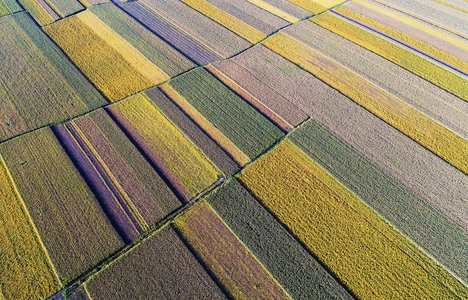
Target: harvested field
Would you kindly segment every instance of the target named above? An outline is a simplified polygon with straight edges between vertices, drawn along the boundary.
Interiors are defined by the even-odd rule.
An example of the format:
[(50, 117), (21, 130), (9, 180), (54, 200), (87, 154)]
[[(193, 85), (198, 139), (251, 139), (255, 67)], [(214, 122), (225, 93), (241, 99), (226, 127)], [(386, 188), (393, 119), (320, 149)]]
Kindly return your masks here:
[(45, 32), (64, 50), (71, 59), (97, 88), (111, 101), (115, 101), (162, 82), (168, 80), (170, 77), (150, 61), (97, 17), (88, 10), (85, 11), (44, 27)]
[[(217, 169), (203, 154), (144, 94), (138, 94), (114, 105), (108, 108), (108, 110), (117, 122), (126, 132), (144, 151), (149, 151), (144, 155), (149, 159), (159, 168), (158, 172), (165, 174), (161, 176), (170, 182), (171, 186), (179, 195), (179, 199), (188, 200), (215, 182), (220, 174)], [(197, 177), (192, 175), (197, 173)]]
[(0, 295), (2, 299), (8, 299), (45, 298), (52, 294), (61, 286), (57, 275), (44, 248), (22, 200), (19, 195), (1, 156), (0, 157), (0, 239), (1, 249), (0, 280), (1, 284)]
[(143, 233), (153, 224), (180, 206), (180, 202), (146, 160), (131, 143), (124, 134), (103, 110), (93, 112), (87, 116), (76, 119), (62, 126), (58, 126), (54, 128), (55, 133), (84, 176), (90, 186), (93, 190), (109, 218), (117, 230), (126, 242), (130, 242)]
[(212, 4), (233, 16), (255, 28), (268, 35), (281, 28), (289, 24), (288, 22), (277, 16), (247, 1), (235, 1), (235, 2), (227, 0), (208, 0), (206, 1)]
[(212, 20), (207, 18), (202, 14), (188, 6), (180, 0), (157, 0), (153, 1), (141, 0), (139, 5), (149, 10), (154, 16), (180, 28), (185, 34), (193, 38), (209, 48), (213, 52), (225, 58), (232, 56), (249, 47), (251, 44), (226, 28)]
[(50, 129), (42, 129), (6, 142), (0, 145), (0, 151), (4, 158), (6, 167), (10, 170), (12, 178), (16, 185), (18, 193), (23, 200), (33, 222), (62, 284), (66, 283), (75, 278), (121, 247), (123, 243), (94, 196)]
[(468, 242), (468, 234), (460, 227), (396, 180), (351, 147), (344, 143), (320, 124), (313, 120), (308, 120), (288, 136), (289, 139), (367, 204), (396, 228), (425, 250), (429, 254), (466, 282), (468, 281), (468, 253), (465, 246)]
[(215, 6), (204, 0), (180, 0), (184, 3), (196, 10), (230, 30), (251, 43), (254, 44), (265, 38), (266, 34), (233, 16), (221, 9)]
[(0, 116), (0, 141), (54, 122), (58, 122), (96, 108), (106, 103), (104, 99), (98, 92), (86, 79), (67, 59), (46, 35), (37, 27), (32, 19), (25, 13), (19, 13), (0, 18), (0, 54), (2, 61), (0, 68), (0, 97), (2, 101), (2, 112)]
[(264, 42), (266, 46), (296, 63), (365, 108), (437, 155), (464, 173), (468, 174), (468, 161), (465, 156), (468, 151), (468, 141), (418, 111), (382, 89), (360, 77), (355, 73), (294, 39), (282, 33), (278, 33)]
[(153, 88), (144, 92), (148, 97), (190, 140), (226, 175), (231, 175), (239, 170), (239, 167), (235, 161), (229, 157), (227, 153), (217, 145), (215, 141), (202, 129), (195, 123), (175, 104), (169, 99), (165, 95), (159, 88)]
[(352, 298), (346, 291), (295, 239), (244, 187), (237, 180), (232, 179), (209, 196), (207, 200), (210, 205), (235, 234), (260, 262), (294, 299), (348, 299)]
[[(468, 112), (468, 103), (402, 68), (375, 54), (370, 52), (359, 46), (311, 22), (302, 22), (283, 31), (285, 33), (312, 48), (326, 55), (337, 62), (350, 69), (369, 81), (388, 91), (392, 94), (463, 137), (468, 139), (468, 125), (466, 119)], [(348, 50), (346, 52), (340, 51), (343, 47)], [(387, 74), (392, 74), (391, 79)]]
[(320, 167), (290, 143), (286, 141), (281, 143), (271, 151), (254, 162), (237, 177), (262, 204), (268, 209), (314, 254), (359, 298), (382, 298), (395, 297), (424, 298), (429, 296), (437, 298), (462, 298), (468, 296), (468, 289), (430, 258), (387, 224), (382, 219)]
[(203, 65), (221, 58), (221, 55), (217, 53), (176, 26), (156, 13), (156, 12), (145, 6), (139, 1), (130, 1), (132, 2), (116, 3), (119, 7), (162, 39), (198, 65)]
[(194, 206), (187, 212), (177, 218), (173, 224), (181, 237), (189, 246), (201, 260), (207, 269), (219, 280), (221, 284), (231, 297), (235, 298), (254, 299), (262, 298), (267, 299), (289, 299), (290, 297), (276, 281), (272, 278), (268, 272), (245, 247), (208, 205), (202, 203)]
[(468, 89), (465, 78), (450, 71), (400, 46), (370, 32), (347, 21), (342, 18), (330, 13), (326, 13), (312, 19), (313, 22), (335, 33), (340, 35), (357, 44), (397, 64), (440, 87), (467, 101), (468, 101)]
[(186, 57), (180, 53), (134, 19), (120, 9), (114, 3), (107, 3), (107, 4), (90, 7), (90, 11), (134, 47), (150, 61), (171, 77), (175, 76), (196, 66)]
[(251, 159), (255, 158), (274, 143), (278, 139), (283, 135), (280, 129), (275, 126), (242, 99), (226, 87), (207, 71), (201, 68), (199, 68), (174, 79), (168, 83), (174, 88), (177, 92), (206, 118), (210, 122), (217, 128), (243, 152)]
[(170, 227), (166, 227), (149, 238), (108, 266), (88, 281), (85, 285), (91, 299), (150, 299), (156, 295), (164, 299), (226, 299), (226, 297)]

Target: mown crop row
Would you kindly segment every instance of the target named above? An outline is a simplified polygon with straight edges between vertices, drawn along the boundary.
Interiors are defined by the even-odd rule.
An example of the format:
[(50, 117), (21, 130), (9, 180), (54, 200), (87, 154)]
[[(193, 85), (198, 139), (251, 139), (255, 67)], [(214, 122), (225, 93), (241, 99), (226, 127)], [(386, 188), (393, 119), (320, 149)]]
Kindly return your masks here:
[(283, 33), (278, 33), (266, 40), (264, 45), (295, 63), (319, 78), (374, 114), (433, 152), (464, 173), (468, 173), (468, 160), (465, 159), (465, 155), (468, 151), (468, 141), (433, 120), (389, 93), (361, 77), (355, 73), (293, 38)]
[(311, 20), (315, 23), (358, 44), (367, 49), (374, 52), (424, 78), (459, 97), (468, 101), (468, 88), (466, 84), (466, 79), (402, 47), (382, 37), (378, 36), (331, 13), (327, 12)]
[(27, 13), (18, 13), (0, 18), (0, 54), (2, 58), (0, 77), (0, 96), (2, 100), (2, 112), (0, 116), (0, 141), (54, 122), (58, 122), (104, 105), (106, 101), (57, 47), (36, 25)]
[(111, 101), (115, 101), (167, 80), (171, 77), (150, 61), (90, 11), (87, 10), (44, 27), (44, 31), (64, 50), (71, 59), (97, 88)]
[(368, 299), (383, 298), (423, 298), (429, 296), (437, 298), (463, 298), (468, 296), (468, 289), (433, 260), (416, 247), (387, 223), (353, 194), (288, 141), (284, 141), (243, 170), (238, 177), (242, 184), (296, 236), (310, 252), (315, 254), (358, 298)]
[(383, 171), (360, 153), (342, 141), (317, 122), (311, 119), (304, 123), (288, 136), (289, 139), (367, 204), (396, 228), (434, 257), (450, 270), (467, 282), (468, 278), (465, 244), (468, 244), (468, 235), (464, 230), (413, 192), (387, 173)]

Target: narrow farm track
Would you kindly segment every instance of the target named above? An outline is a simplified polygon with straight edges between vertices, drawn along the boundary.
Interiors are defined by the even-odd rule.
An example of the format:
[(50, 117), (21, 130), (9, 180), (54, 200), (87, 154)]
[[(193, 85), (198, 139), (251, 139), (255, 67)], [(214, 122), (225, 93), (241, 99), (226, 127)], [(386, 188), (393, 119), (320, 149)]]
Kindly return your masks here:
[[(466, 18), (464, 6), (455, 1), (432, 1), (418, 9), (403, 1), (369, 0), (243, 0), (235, 2), (224, 0), (0, 0), (0, 25), (11, 23), (22, 31), (19, 38), (0, 26), (7, 66), (0, 69), (0, 115), (0, 195), (13, 202), (0, 211), (5, 216), (10, 209), (20, 221), (14, 225), (10, 217), (0, 226), (14, 226), (14, 230), (0, 228), (0, 238), (15, 250), (24, 251), (13, 231), (23, 233), (32, 249), (27, 253), (28, 265), (8, 264), (21, 275), (37, 265), (34, 275), (45, 283), (41, 289), (28, 278), (19, 280), (27, 292), (54, 300), (144, 297), (236, 299), (323, 299), (426, 298), (468, 298), (467, 252), (464, 245), (468, 239), (466, 191), (468, 187), (468, 98), (465, 50), (468, 32), (460, 20)], [(35, 107), (27, 86), (17, 85), (21, 76), (36, 89), (40, 103)], [(46, 121), (47, 104), (40, 90), (46, 90), (57, 115)], [(14, 74), (15, 56), (8, 53), (10, 47), (20, 54), (22, 69)], [(22, 108), (14, 100), (23, 95), (29, 102)], [(10, 281), (0, 295), (13, 295)], [(391, 20), (397, 14), (405, 16), (395, 27)], [(23, 51), (23, 45), (31, 45), (40, 51)], [(370, 12), (377, 7), (387, 8), (382, 14)], [(42, 74), (44, 78), (28, 77), (27, 73)], [(9, 274), (0, 276), (1, 287), (7, 279)], [(23, 119), (29, 109), (34, 119)], [(17, 259), (10, 250), (6, 259)], [(412, 29), (420, 40), (412, 39)]]

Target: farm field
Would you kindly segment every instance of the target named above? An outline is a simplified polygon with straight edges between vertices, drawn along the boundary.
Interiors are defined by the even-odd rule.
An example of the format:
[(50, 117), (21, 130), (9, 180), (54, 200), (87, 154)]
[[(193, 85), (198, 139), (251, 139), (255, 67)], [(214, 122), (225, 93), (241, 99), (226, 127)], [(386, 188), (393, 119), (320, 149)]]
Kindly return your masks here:
[(468, 4), (465, 0), (427, 1), (347, 0), (0, 0), (0, 300), (197, 299), (468, 299)]

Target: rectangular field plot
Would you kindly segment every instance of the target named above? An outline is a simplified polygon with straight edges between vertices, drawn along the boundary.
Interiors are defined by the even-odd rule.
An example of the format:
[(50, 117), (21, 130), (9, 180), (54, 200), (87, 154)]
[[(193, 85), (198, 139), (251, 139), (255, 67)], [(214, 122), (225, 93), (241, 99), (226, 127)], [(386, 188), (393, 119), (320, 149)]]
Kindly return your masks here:
[(60, 17), (45, 0), (18, 0), (18, 2), (32, 17), (40, 26), (44, 26), (60, 19)]
[(107, 215), (111, 220), (114, 226), (126, 242), (130, 242), (147, 230), (152, 225), (181, 205), (177, 198), (150, 164), (106, 113), (103, 109), (99, 110), (74, 120), (64, 125), (54, 127), (54, 132), (94, 192)]
[(167, 80), (171, 77), (164, 72), (95, 15), (89, 10), (77, 14), (44, 27), (45, 32), (57, 43), (88, 78), (110, 101), (115, 101)]
[(338, 182), (334, 178), (288, 141), (284, 141), (272, 150), (248, 166), (238, 177), (243, 185), (295, 236), (302, 242), (304, 246), (329, 268), (349, 289), (357, 298), (420, 298), (429, 295), (436, 298), (463, 298), (468, 296), (468, 289), (454, 277), (382, 219), (358, 198)]
[(106, 101), (47, 36), (40, 29), (26, 13), (19, 13), (0, 18), (0, 54), (2, 61), (0, 68), (0, 101), (2, 109), (0, 116), (0, 141), (43, 126), (51, 123), (58, 122), (83, 113), (104, 105)]
[(224, 294), (182, 242), (171, 227), (166, 227), (126, 253), (113, 262), (85, 283), (86, 288), (91, 299), (150, 299), (156, 297), (163, 299), (227, 299)]
[(339, 0), (313, 0), (315, 1), (307, 0), (287, 0), (287, 1), (296, 5), (312, 13), (317, 14), (321, 13), (342, 3), (347, 1)]
[(107, 108), (114, 119), (139, 148), (145, 156), (153, 165), (164, 179), (169, 184), (181, 201), (188, 200), (216, 182), (221, 173), (189, 139), (162, 113), (160, 109), (151, 102), (145, 94), (138, 94)]
[(4, 158), (6, 167), (10, 170), (12, 178), (16, 185), (19, 196), (23, 199), (25, 206), (40, 237), (62, 284), (67, 283), (89, 269), (124, 245), (122, 240), (99, 205), (97, 200), (50, 129), (45, 128), (0, 144), (0, 151)]
[[(186, 101), (190, 107), (194, 108), (207, 121), (213, 124), (216, 129), (229, 140), (249, 159), (255, 158), (283, 136), (283, 132), (246, 102), (230, 90), (207, 71), (202, 68), (198, 68), (174, 79), (167, 84), (179, 95), (172, 98), (177, 101), (177, 98), (181, 98), (180, 101)], [(241, 165), (245, 164), (245, 160), (239, 159)]]
[(181, 237), (194, 251), (211, 273), (219, 280), (221, 284), (230, 296), (235, 299), (256, 299), (260, 298), (271, 299), (290, 299), (290, 297), (246, 248), (207, 204), (201, 203), (194, 206), (184, 214), (179, 216), (174, 222), (174, 226)]
[(0, 0), (0, 16), (2, 16), (17, 12), (21, 11), (22, 9), (15, 0)]

